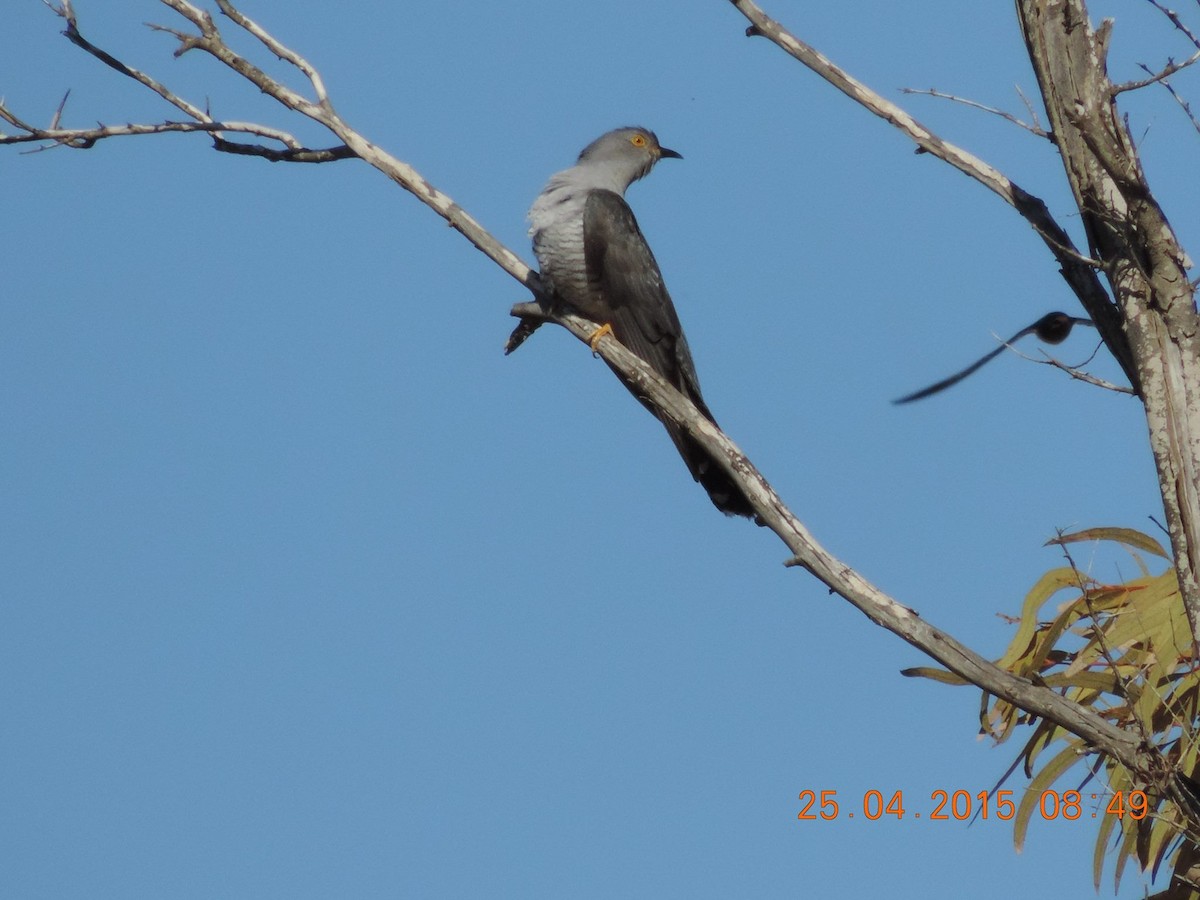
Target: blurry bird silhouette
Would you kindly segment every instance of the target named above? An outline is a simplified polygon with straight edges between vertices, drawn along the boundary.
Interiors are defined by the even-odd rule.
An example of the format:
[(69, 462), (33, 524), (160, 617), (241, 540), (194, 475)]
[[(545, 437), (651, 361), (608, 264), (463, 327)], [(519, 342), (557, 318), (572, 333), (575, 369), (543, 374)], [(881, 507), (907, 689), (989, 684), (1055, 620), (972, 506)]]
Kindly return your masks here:
[(1090, 319), (1075, 317), (1059, 311), (1048, 314), (1019, 331), (1002, 344), (959, 372), (918, 391), (897, 399), (892, 403), (901, 404), (925, 398), (942, 391), (956, 384), (976, 371), (1026, 335), (1034, 334), (1045, 343), (1052, 345), (1062, 343), (1070, 334), (1075, 325), (1094, 326)]

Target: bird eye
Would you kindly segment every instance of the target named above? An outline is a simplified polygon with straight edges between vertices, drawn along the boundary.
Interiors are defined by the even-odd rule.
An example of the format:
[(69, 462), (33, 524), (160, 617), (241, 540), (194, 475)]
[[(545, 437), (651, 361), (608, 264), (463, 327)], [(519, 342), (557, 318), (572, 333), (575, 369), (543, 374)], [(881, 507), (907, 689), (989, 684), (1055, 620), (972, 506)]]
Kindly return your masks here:
[(641, 134), (635, 134), (630, 139), (631, 143), (636, 147), (642, 147), (646, 145), (646, 138)]

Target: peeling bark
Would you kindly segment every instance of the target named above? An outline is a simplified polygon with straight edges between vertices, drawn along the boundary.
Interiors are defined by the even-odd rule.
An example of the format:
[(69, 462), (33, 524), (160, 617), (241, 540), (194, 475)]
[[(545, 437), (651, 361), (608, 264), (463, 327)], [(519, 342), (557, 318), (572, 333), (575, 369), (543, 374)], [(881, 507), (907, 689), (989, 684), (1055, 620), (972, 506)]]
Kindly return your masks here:
[(1119, 359), (1124, 352), (1131, 357), (1146, 414), (1151, 449), (1154, 456), (1181, 589), (1195, 641), (1200, 647), (1200, 581), (1196, 572), (1200, 551), (1200, 329), (1193, 291), (1185, 270), (1192, 265), (1150, 189), (1132, 138), (1116, 106), (1117, 92), (1107, 73), (1106, 56), (1111, 21), (1093, 30), (1084, 0), (1016, 0), (1018, 16), (1059, 152), (1087, 234), (1091, 256), (1100, 261), (1115, 302), (1085, 304), (1109, 347)]

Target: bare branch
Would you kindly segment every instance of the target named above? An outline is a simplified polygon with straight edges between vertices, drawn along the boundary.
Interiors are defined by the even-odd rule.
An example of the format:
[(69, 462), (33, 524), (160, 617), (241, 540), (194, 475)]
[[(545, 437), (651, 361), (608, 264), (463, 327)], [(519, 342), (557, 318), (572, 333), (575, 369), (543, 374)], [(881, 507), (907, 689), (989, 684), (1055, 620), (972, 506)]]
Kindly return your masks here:
[(1026, 354), (1015, 347), (1009, 346), (1010, 350), (1021, 358), (1038, 364), (1051, 366), (1065, 372), (1073, 378), (1094, 386), (1117, 393), (1133, 396), (1134, 392), (1130, 387), (1114, 384), (1084, 371), (1083, 367), (1089, 364), (1095, 357), (1103, 343), (1101, 342), (1087, 359), (1077, 365), (1067, 364), (1053, 357), (1041, 350), (1042, 358), (1033, 357)]
[[(1083, 0), (1017, 0), (1018, 18), (1070, 184), (1094, 253), (1106, 261), (1105, 272), (1119, 306), (1118, 323), (1137, 372), (1135, 384), (1142, 399), (1175, 555), (1175, 567), (1194, 639), (1200, 645), (1200, 480), (1200, 423), (1192, 413), (1200, 399), (1195, 374), (1200, 364), (1200, 326), (1193, 294), (1186, 273), (1191, 263), (1146, 180), (1133, 139), (1117, 107), (1105, 66), (1103, 29), (1093, 30)], [(1095, 322), (1112, 348), (1104, 322)]]
[(259, 26), (239, 11), (227, 0), (216, 0), (223, 14), (257, 38), (276, 56), (298, 68), (309, 80), (312, 85), (320, 103), (328, 104), (328, 95), (320, 74), (299, 54), (284, 46)]
[[(1139, 745), (1138, 738), (1051, 690), (1002, 670), (924, 620), (918, 614), (894, 600), (819, 545), (743, 453), (732, 441), (642, 360), (611, 337), (600, 339), (596, 350), (659, 414), (685, 429), (742, 488), (760, 517), (787, 545), (792, 563), (805, 569), (868, 616), (959, 675), (995, 695), (1067, 729), (1135, 772), (1151, 773), (1159, 757)], [(198, 49), (208, 53), (286, 107), (323, 125), (343, 142), (347, 153), (368, 162), (432, 209), (498, 265), (540, 298), (540, 304), (520, 304), (513, 313), (530, 321), (550, 320), (565, 327), (585, 343), (597, 330), (596, 324), (566, 311), (551, 311), (537, 274), (447, 196), (428, 183), (415, 169), (376, 147), (335, 114), (319, 77), (308, 76), (319, 101), (315, 103), (272, 79), (225, 44), (210, 16), (184, 0), (161, 0), (200, 30), (196, 36), (173, 32), (181, 43), (177, 53)], [(936, 137), (900, 109), (884, 102), (817, 54), (817, 66), (858, 101), (911, 135), (918, 145), (986, 185), (1021, 212), (1074, 275), (1067, 280), (1084, 285), (1083, 273), (1095, 280), (1094, 262), (1075, 251), (1067, 235), (1048, 214), (1044, 203), (1021, 190), (989, 165)], [(307, 75), (306, 63), (247, 19), (238, 16), (229, 0), (218, 0), (223, 13)], [(738, 9), (755, 11), (765, 26), (775, 28), (773, 40), (797, 43), (746, 0), (738, 0)], [(197, 109), (197, 123), (176, 123), (180, 129), (215, 130), (217, 123)], [(113, 68), (160, 92), (114, 58), (92, 53)], [(65, 2), (63, 13), (73, 15)]]
[[(1044, 130), (1040, 123), (1040, 119), (1035, 105), (1030, 100), (1018, 84), (1013, 86), (1016, 91), (1027, 111), (1033, 124), (1039, 129)], [(1047, 135), (1049, 139), (1054, 140), (1052, 132), (1047, 131)]]
[(56, 6), (49, 0), (42, 0), (44, 5), (57, 15), (65, 19), (69, 24), (73, 24), (75, 20), (75, 15), (70, 0), (61, 0), (60, 6)]
[(888, 101), (851, 76), (813, 48), (801, 41), (768, 16), (751, 0), (732, 0), (733, 5), (752, 23), (746, 34), (765, 37), (859, 104), (907, 135), (924, 151), (942, 160), (987, 187), (1009, 204), (1034, 228), (1060, 264), (1062, 275), (1074, 291), (1094, 322), (1132, 385), (1137, 389), (1139, 381), (1122, 327), (1120, 315), (1098, 277), (1099, 262), (1079, 252), (1068, 234), (1052, 217), (1044, 201), (1021, 188), (1000, 172), (977, 157), (935, 135), (900, 107)]
[(63, 32), (70, 41), (111, 68), (143, 85), (189, 116), (201, 122), (213, 121), (203, 110), (177, 96), (163, 85), (144, 73), (127, 65), (84, 38), (78, 29), (77, 22), (73, 15), (68, 21), (68, 28)]
[[(98, 140), (118, 136), (199, 131), (213, 133), (215, 149), (221, 152), (257, 156), (273, 161), (326, 162), (354, 156), (345, 146), (322, 149), (306, 148), (294, 137), (286, 132), (261, 125), (231, 122), (220, 126), (206, 110), (180, 97), (154, 78), (126, 64), (86, 39), (79, 30), (77, 20), (68, 2), (55, 12), (67, 19), (66, 37), (75, 44), (111, 68), (141, 84), (201, 124), (170, 122), (79, 130), (68, 133), (58, 133), (59, 114), (55, 117), (49, 130), (21, 126), (28, 134), (1, 143), (15, 143), (34, 140), (45, 140), (79, 149), (89, 149)], [(205, 36), (220, 41), (219, 35), (208, 14), (186, 3), (162, 0), (199, 27)], [(248, 133), (282, 143), (285, 149), (229, 141), (223, 136), (223, 131)], [(182, 48), (176, 55), (196, 45), (195, 37), (165, 26), (150, 24), (152, 30), (168, 33), (180, 40)], [(290, 60), (307, 72), (312, 68), (296, 55)], [(254, 26), (256, 36), (266, 35), (256, 25), (242, 17), (247, 26)], [(318, 76), (314, 84), (324, 91)], [(232, 13), (240, 17), (239, 13), (226, 3)]]
[[(1153, 73), (1146, 79), (1114, 85), (1110, 89), (1113, 95), (1128, 91), (1137, 90), (1158, 82), (1162, 82), (1167, 78), (1197, 62), (1200, 58), (1200, 49), (1186, 61), (1179, 63), (1169, 60), (1167, 65), (1157, 73)], [(1140, 68), (1150, 73), (1149, 68), (1144, 64), (1139, 64)]]
[[(84, 148), (103, 138), (126, 135), (193, 131), (212, 132), (215, 148), (223, 152), (257, 156), (275, 161), (320, 162), (356, 157), (372, 165), (437, 213), (487, 256), (539, 298), (543, 293), (539, 276), (513, 252), (501, 244), (451, 198), (437, 189), (412, 167), (380, 149), (340, 119), (329, 102), (322, 79), (308, 63), (238, 11), (228, 0), (220, 2), (223, 13), (270, 49), (308, 75), (320, 100), (316, 104), (270, 77), (226, 45), (210, 15), (185, 0), (159, 0), (199, 29), (199, 34), (189, 34), (163, 26), (151, 26), (154, 30), (170, 33), (181, 42), (176, 55), (196, 49), (208, 53), (285, 107), (320, 123), (343, 141), (343, 145), (322, 150), (305, 148), (290, 134), (267, 126), (217, 122), (204, 111), (182, 99), (154, 79), (124, 63), (82, 38), (69, 3), (50, 8), (68, 21), (68, 38), (111, 68), (139, 82), (196, 119), (197, 123), (163, 123), (63, 132), (35, 128), (0, 106), (0, 115), (25, 134), (0, 137), (0, 143), (21, 143), (40, 139)], [(226, 141), (221, 134), (222, 127), (280, 141), (287, 149), (281, 150)], [(535, 328), (527, 326), (526, 336)]]
[[(234, 154), (259, 156), (272, 161), (323, 162), (351, 158), (355, 155), (344, 146), (321, 149), (306, 148), (293, 136), (283, 131), (254, 123), (232, 122), (167, 122), (148, 124), (102, 125), (88, 129), (37, 128), (21, 121), (1, 104), (0, 117), (21, 129), (25, 133), (13, 135), (0, 135), (0, 145), (46, 142), (51, 146), (64, 146), (76, 149), (89, 149), (99, 141), (107, 138), (153, 134), (204, 132), (213, 134), (215, 150)], [(249, 134), (280, 142), (284, 149), (228, 141), (220, 135), (224, 132)], [(54, 114), (56, 121), (62, 108)]]
[(1127, 395), (1135, 396), (1134, 392), (1131, 387), (1114, 384), (1084, 371), (1078, 368), (1064, 363), (1048, 355), (1045, 359), (1033, 359), (1034, 362), (1050, 365), (1060, 369), (1075, 379), (1100, 388)]
[(0, 100), (0, 117), (14, 126), (24, 131), (31, 131), (35, 128), (29, 125), (15, 115), (5, 106), (2, 100)]
[(926, 90), (909, 88), (901, 88), (902, 93), (912, 95), (924, 95), (947, 100), (996, 115), (1023, 129), (1028, 131), (1035, 135), (1053, 141), (1052, 135), (1037, 124), (1030, 124), (1019, 119), (1010, 113), (981, 103), (933, 89)]
[[(184, 36), (176, 53), (176, 57), (195, 48), (206, 52), (257, 86), (260, 90), (286, 107), (328, 126), (328, 119), (335, 116), (325, 97), (315, 103), (265, 74), (262, 70), (234, 51), (225, 43), (210, 15), (184, 0), (159, 0), (189, 20), (200, 29), (200, 35)], [(273, 39), (251, 21), (240, 15), (232, 5), (225, 1), (221, 6), (226, 15), (235, 14), (256, 30), (249, 32), (269, 46), (281, 57), (294, 64), (300, 57)]]
[[(1047, 688), (1006, 672), (922, 619), (916, 612), (900, 604), (822, 547), (801, 523), (737, 445), (697, 410), (687, 398), (661, 378), (649, 365), (609, 335), (597, 343), (595, 351), (661, 414), (688, 431), (742, 488), (762, 523), (777, 534), (793, 555), (786, 565), (802, 567), (880, 626), (886, 628), (965, 679), (1030, 712), (1059, 724), (1135, 771), (1140, 771), (1138, 738)], [(550, 311), (542, 304), (518, 304), (512, 314), (524, 318), (544, 319), (562, 325), (584, 344), (597, 332), (597, 324), (567, 311)]]
[(237, 155), (256, 156), (272, 162), (323, 163), (355, 158), (356, 154), (344, 144), (322, 149), (289, 146), (285, 149), (276, 149), (257, 144), (247, 144), (225, 140), (223, 131), (240, 129), (229, 129), (229, 122), (219, 127), (214, 136), (214, 149), (221, 152)]
[(56, 110), (51, 120), (50, 129), (54, 130), (59, 127), (64, 109), (70, 94), (70, 90), (68, 89)]
[(1153, 6), (1161, 12), (1172, 22), (1176, 29), (1183, 33), (1194, 46), (1200, 49), (1200, 38), (1183, 23), (1177, 12), (1164, 6), (1156, 0), (1146, 0)]
[[(1164, 79), (1159, 83), (1164, 87), (1181, 108), (1197, 132), (1200, 133), (1200, 122), (1192, 111), (1189, 102), (1183, 99), (1176, 91), (1171, 83)], [(1147, 69), (1143, 64), (1142, 69)]]

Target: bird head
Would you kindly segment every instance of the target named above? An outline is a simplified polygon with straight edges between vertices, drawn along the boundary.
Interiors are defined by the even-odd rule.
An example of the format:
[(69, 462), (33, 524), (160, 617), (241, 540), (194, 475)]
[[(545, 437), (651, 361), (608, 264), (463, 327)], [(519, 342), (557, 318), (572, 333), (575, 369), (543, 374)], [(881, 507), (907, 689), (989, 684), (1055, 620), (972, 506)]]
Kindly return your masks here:
[(674, 150), (662, 147), (653, 131), (640, 127), (622, 127), (606, 133), (587, 146), (581, 153), (577, 162), (581, 165), (607, 166), (626, 186), (646, 175), (660, 159), (669, 158), (682, 159), (682, 155)]
[(1029, 327), (1041, 341), (1050, 344), (1058, 344), (1063, 342), (1070, 334), (1074, 325), (1093, 325), (1091, 320), (1071, 316), (1059, 310), (1046, 315)]

